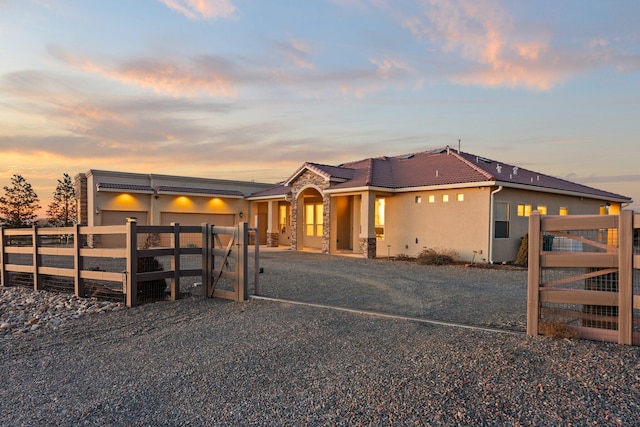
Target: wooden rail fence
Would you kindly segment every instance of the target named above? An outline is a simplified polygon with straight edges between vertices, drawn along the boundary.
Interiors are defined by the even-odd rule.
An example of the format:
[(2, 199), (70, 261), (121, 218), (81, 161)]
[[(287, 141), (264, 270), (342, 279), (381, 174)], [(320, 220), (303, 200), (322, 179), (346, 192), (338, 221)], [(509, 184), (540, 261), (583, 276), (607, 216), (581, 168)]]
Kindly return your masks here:
[(550, 327), (582, 338), (627, 344), (640, 345), (640, 278), (638, 274), (640, 267), (640, 245), (638, 234), (640, 227), (640, 214), (622, 210), (619, 215), (593, 215), (559, 216), (541, 215), (537, 212), (531, 213), (529, 225), (527, 334), (537, 335), (546, 331)]
[[(72, 227), (54, 228), (0, 229), (0, 286), (12, 286), (17, 279), (32, 282), (34, 290), (45, 289), (50, 279), (65, 280), (71, 285), (75, 295), (82, 297), (98, 295), (106, 291), (120, 296), (128, 306), (136, 306), (148, 296), (144, 294), (155, 286), (163, 299), (166, 295), (172, 300), (180, 298), (180, 279), (198, 276), (202, 278), (202, 295), (241, 301), (247, 299), (247, 286), (248, 225), (243, 223), (230, 227), (222, 227), (204, 223), (200, 226), (183, 226), (177, 223), (167, 226), (138, 225), (135, 219), (129, 219), (125, 225), (92, 227), (77, 225)], [(169, 269), (157, 262), (160, 258), (165, 259), (170, 258)], [(225, 280), (231, 283), (231, 289), (224, 289), (217, 284)], [(189, 265), (183, 267), (183, 259), (191, 258)], [(60, 245), (60, 236), (69, 243)], [(184, 235), (192, 238), (187, 242), (183, 241)], [(165, 295), (167, 279), (169, 292)]]

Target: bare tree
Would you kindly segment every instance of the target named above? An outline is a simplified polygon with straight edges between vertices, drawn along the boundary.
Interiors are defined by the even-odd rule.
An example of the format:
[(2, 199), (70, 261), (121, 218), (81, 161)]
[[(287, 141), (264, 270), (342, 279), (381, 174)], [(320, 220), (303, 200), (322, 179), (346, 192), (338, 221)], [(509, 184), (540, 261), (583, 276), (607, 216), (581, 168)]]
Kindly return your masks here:
[(11, 228), (18, 228), (31, 226), (36, 218), (36, 211), (40, 208), (38, 196), (27, 181), (19, 174), (14, 174), (11, 180), (12, 187), (4, 186), (5, 196), (0, 197), (0, 222), (5, 226)]
[(65, 172), (62, 180), (58, 180), (58, 184), (53, 196), (53, 201), (49, 204), (47, 212), (48, 222), (50, 224), (57, 227), (67, 227), (73, 225), (77, 219), (76, 192), (70, 176)]

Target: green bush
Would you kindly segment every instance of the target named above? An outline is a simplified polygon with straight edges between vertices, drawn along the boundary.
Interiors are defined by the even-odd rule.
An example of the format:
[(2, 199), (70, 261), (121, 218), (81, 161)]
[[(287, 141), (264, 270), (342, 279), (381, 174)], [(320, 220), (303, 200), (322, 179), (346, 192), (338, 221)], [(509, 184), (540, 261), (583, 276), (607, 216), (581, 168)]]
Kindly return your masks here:
[(458, 254), (453, 250), (449, 249), (429, 248), (424, 248), (416, 258), (417, 263), (423, 265), (447, 265), (454, 264), (458, 258)]

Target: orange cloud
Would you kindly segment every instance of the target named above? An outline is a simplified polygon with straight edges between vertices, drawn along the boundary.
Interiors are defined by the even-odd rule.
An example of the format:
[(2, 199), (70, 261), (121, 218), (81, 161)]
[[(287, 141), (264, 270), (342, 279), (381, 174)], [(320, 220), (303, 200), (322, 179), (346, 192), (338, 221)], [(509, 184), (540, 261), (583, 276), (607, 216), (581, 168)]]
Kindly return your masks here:
[(444, 52), (459, 52), (461, 57), (477, 65), (472, 70), (461, 73), (453, 73), (449, 78), (460, 83), (494, 87), (503, 86), (547, 90), (563, 79), (562, 72), (547, 65), (549, 58), (545, 57), (548, 46), (547, 35), (537, 35), (537, 39), (528, 40), (515, 29), (510, 19), (504, 12), (499, 2), (492, 0), (429, 0), (425, 12), (428, 22), (423, 22), (418, 16), (403, 20), (402, 26), (419, 39), (428, 38), (434, 43), (440, 45)]
[(117, 70), (111, 70), (110, 76), (127, 83), (149, 88), (159, 93), (163, 93), (175, 96), (186, 95), (196, 96), (199, 92), (214, 96), (231, 96), (235, 93), (231, 80), (219, 74), (213, 69), (206, 67), (201, 67), (196, 64), (178, 64), (153, 60), (127, 66)]
[(184, 15), (188, 18), (193, 20), (200, 19), (212, 19), (220, 17), (226, 18), (232, 16), (237, 10), (230, 0), (158, 0), (171, 9), (176, 11)]

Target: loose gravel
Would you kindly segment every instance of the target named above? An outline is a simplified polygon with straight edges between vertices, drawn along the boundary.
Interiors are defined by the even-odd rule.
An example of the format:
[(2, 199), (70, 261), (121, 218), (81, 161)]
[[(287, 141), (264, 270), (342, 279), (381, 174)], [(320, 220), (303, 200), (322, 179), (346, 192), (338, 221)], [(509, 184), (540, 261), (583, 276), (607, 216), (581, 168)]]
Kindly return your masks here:
[[(132, 309), (106, 310), (69, 319), (54, 328), (42, 327), (30, 333), (7, 334), (1, 339), (0, 420), (7, 426), (55, 426), (297, 425), (640, 425), (640, 348), (585, 341), (497, 333), (375, 317), (327, 309), (259, 300), (237, 303), (210, 299), (186, 298), (179, 301), (150, 304)], [(265, 273), (260, 277), (267, 291), (277, 263), (265, 262)], [(321, 283), (291, 283), (286, 286), (321, 287)], [(333, 271), (337, 272), (344, 266), (366, 260), (351, 260), (344, 264), (337, 262)], [(322, 268), (328, 257), (315, 258)], [(298, 262), (297, 269), (313, 269)]]

